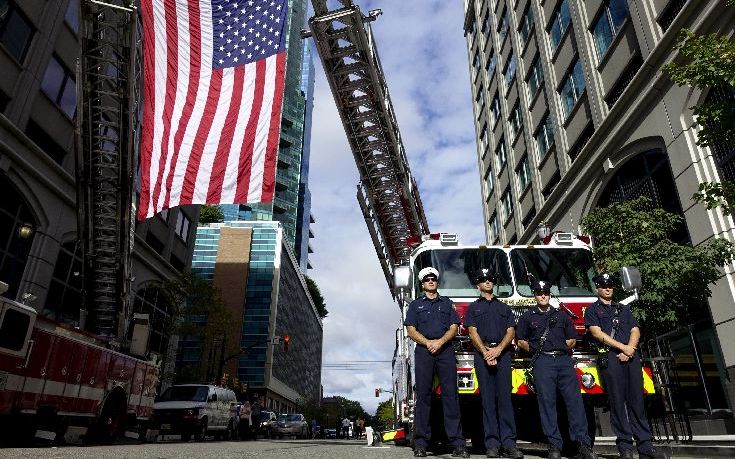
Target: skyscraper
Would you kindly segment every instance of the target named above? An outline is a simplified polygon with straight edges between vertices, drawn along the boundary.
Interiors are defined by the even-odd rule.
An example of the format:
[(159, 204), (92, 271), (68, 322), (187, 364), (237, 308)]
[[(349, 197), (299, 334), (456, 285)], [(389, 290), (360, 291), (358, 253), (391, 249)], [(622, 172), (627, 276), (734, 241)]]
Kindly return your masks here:
[[(686, 27), (700, 34), (717, 33), (732, 36), (734, 10), (719, 2), (616, 0), (591, 1), (569, 0), (531, 0), (515, 2), (504, 0), (465, 0), (465, 23), (487, 241), (491, 243), (533, 243), (540, 222), (548, 222), (552, 229), (578, 232), (581, 218), (593, 208), (642, 196), (650, 197), (657, 206), (684, 216), (685, 226), (676, 238), (696, 245), (717, 236), (733, 240), (733, 220), (692, 202), (691, 197), (702, 180), (735, 180), (735, 151), (732, 144), (703, 148), (697, 146), (692, 107), (712, 98), (735, 100), (733, 93), (713, 90), (704, 92), (674, 85), (661, 71), (661, 66), (678, 56), (673, 49), (679, 30)], [(732, 307), (735, 290), (732, 267), (726, 267), (724, 277), (712, 290), (710, 309), (692, 329), (700, 343), (704, 342), (710, 367), (698, 366), (696, 386), (709, 377), (713, 388), (689, 408), (706, 410), (731, 409), (735, 398), (732, 382), (735, 375), (735, 312)], [(699, 351), (686, 335), (677, 346), (692, 359)]]
[(311, 195), (308, 184), (312, 120), (314, 98), (315, 69), (312, 56), (311, 40), (303, 40), (302, 85), (301, 89), (305, 99), (304, 130), (304, 138), (301, 159), (299, 186), (299, 194), (295, 249), (302, 271), (312, 268), (307, 255), (313, 251), (308, 240), (314, 237), (310, 225), (315, 222), (311, 209)]

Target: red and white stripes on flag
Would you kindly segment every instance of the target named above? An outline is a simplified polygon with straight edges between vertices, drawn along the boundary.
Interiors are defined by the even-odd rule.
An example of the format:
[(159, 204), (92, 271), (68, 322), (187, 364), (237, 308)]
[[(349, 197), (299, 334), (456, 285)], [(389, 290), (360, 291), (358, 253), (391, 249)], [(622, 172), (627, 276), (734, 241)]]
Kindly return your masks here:
[[(236, 56), (231, 64), (214, 61), (224, 48), (219, 45), (232, 41), (217, 30), (222, 24), (218, 11), (236, 5), (238, 0), (141, 0), (144, 70), (144, 102), (140, 162), (140, 195), (138, 219), (148, 218), (161, 211), (178, 205), (259, 202), (271, 202), (274, 194), (275, 171), (285, 74), (285, 49), (274, 48), (265, 58), (248, 62), (244, 55), (240, 65)], [(254, 17), (247, 4), (265, 3), (242, 0), (242, 14)], [(245, 47), (245, 36), (234, 32), (233, 39), (242, 39)], [(277, 30), (275, 35), (284, 40)]]

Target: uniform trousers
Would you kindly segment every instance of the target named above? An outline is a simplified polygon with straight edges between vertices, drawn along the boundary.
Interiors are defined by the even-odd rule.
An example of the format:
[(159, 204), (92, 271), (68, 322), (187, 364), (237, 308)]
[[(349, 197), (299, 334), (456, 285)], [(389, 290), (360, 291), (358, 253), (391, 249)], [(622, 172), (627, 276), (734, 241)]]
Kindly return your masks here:
[(591, 445), (591, 441), (587, 430), (588, 426), (580, 391), (579, 383), (572, 358), (567, 355), (554, 356), (541, 354), (535, 363), (533, 370), (541, 424), (543, 432), (550, 443), (560, 449), (564, 446), (559, 428), (557, 414), (557, 387), (566, 406), (569, 427), (569, 434), (572, 441)]
[(512, 400), (512, 379), (511, 352), (503, 352), (497, 360), (497, 365), (489, 366), (480, 353), (476, 351), (474, 358), (474, 365), (479, 385), (483, 411), (483, 421), (485, 437), (484, 442), (486, 448), (495, 448), (516, 449), (516, 430)]
[(620, 451), (633, 450), (633, 438), (637, 441), (637, 450), (644, 453), (652, 451), (652, 433), (644, 409), (643, 386), (640, 357), (637, 353), (629, 362), (621, 362), (617, 357), (617, 352), (611, 351), (607, 354), (609, 364), (607, 369), (602, 370), (603, 383), (607, 393), (610, 407), (611, 419), (611, 427), (617, 438), (616, 443)]
[(465, 440), (462, 433), (460, 421), (460, 413), (457, 386), (456, 358), (452, 346), (446, 346), (433, 356), (425, 346), (415, 346), (415, 383), (417, 399), (415, 413), (415, 427), (414, 444), (416, 448), (426, 448), (431, 437), (430, 414), (434, 373), (438, 375), (439, 382), (441, 389), (441, 398), (443, 410), (445, 431), (451, 445), (456, 446), (465, 446)]

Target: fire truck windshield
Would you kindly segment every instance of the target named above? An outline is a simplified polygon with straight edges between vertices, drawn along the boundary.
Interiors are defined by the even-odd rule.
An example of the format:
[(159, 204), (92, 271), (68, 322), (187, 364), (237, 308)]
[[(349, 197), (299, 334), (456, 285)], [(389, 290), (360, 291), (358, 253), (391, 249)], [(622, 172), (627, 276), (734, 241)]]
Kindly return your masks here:
[[(509, 297), (513, 292), (511, 277), (506, 253), (499, 249), (464, 248), (466, 249), (444, 249), (428, 250), (419, 254), (414, 263), (414, 274), (418, 272), (425, 267), (432, 266), (440, 272), (439, 287), (439, 293), (444, 296), (451, 297), (474, 297), (480, 295), (473, 280), (476, 271), (480, 268), (493, 268), (497, 274), (497, 281), (494, 287), (494, 292), (497, 297)], [(421, 291), (419, 280), (415, 279), (416, 293)]]
[(592, 279), (595, 273), (591, 252), (585, 249), (569, 248), (514, 248), (511, 252), (511, 261), (517, 285), (516, 285), (518, 293), (523, 296), (532, 296), (529, 279), (544, 279), (552, 283), (552, 294), (559, 297), (580, 296), (595, 296), (595, 288)]

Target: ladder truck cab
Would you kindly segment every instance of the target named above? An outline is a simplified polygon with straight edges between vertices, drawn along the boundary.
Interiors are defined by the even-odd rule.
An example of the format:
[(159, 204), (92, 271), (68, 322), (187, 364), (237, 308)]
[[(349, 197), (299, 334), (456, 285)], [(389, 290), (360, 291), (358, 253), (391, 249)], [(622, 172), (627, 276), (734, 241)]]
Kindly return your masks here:
[[(159, 375), (158, 364), (110, 349), (109, 343), (92, 334), (39, 315), (34, 308), (0, 296), (0, 433), (13, 442), (24, 443), (33, 437), (50, 441), (76, 443), (111, 443), (118, 435), (137, 436), (151, 414)], [(133, 331), (139, 336), (147, 334), (147, 325), (141, 319)], [(0, 282), (0, 295), (7, 289), (7, 285)]]
[[(395, 292), (402, 306), (402, 320), (404, 320), (409, 302), (423, 294), (417, 274), (421, 269), (431, 266), (440, 272), (439, 294), (452, 300), (463, 324), (466, 307), (480, 295), (472, 278), (477, 269), (490, 267), (495, 270), (497, 277), (493, 295), (510, 306), (516, 320), (526, 311), (536, 306), (530, 282), (534, 279), (548, 279), (552, 284), (551, 305), (570, 315), (578, 335), (577, 343), (573, 351), (580, 392), (585, 403), (592, 439), (595, 431), (594, 407), (605, 405), (605, 388), (596, 364), (597, 347), (586, 331), (584, 320), (585, 309), (598, 298), (592, 278), (596, 275), (589, 238), (562, 231), (547, 236), (542, 244), (489, 246), (469, 246), (460, 244), (456, 235), (444, 233), (424, 236), (422, 241), (414, 241), (409, 265), (395, 268)], [(460, 324), (459, 332), (453, 341), (457, 364), (457, 384), (462, 412), (462, 423), (466, 436), (482, 446), (483, 436), (480, 390), (474, 367), (473, 349), (467, 328)], [(516, 348), (514, 355), (512, 378), (513, 399), (520, 439), (539, 440), (540, 430), (535, 397), (525, 377), (529, 356)], [(413, 421), (414, 392), (412, 382), (414, 344), (401, 325), (394, 367), (397, 414), (406, 426)], [(644, 368), (644, 392), (654, 393), (651, 368)], [(432, 432), (444, 432), (440, 425), (441, 416), (432, 420)], [(431, 409), (433, 419), (441, 410)], [(438, 382), (435, 377), (435, 393), (439, 394)], [(437, 396), (436, 405), (437, 409), (441, 406)]]

